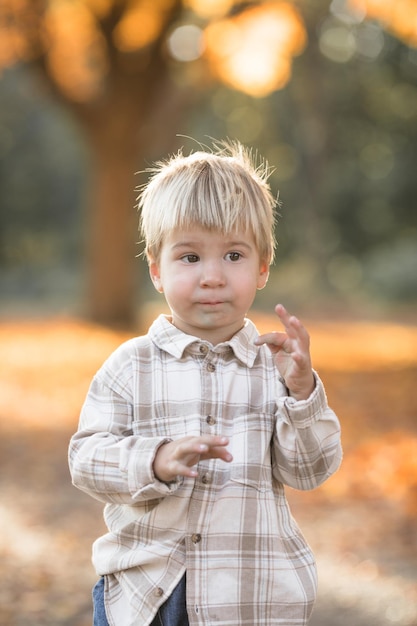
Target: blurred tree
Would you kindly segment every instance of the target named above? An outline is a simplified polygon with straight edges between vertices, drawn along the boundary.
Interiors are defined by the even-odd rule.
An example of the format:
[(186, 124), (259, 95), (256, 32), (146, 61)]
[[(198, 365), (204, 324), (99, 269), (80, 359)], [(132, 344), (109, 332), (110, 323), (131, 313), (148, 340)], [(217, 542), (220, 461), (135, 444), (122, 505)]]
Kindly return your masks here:
[[(286, 2), (240, 3), (222, 0), (3, 0), (0, 9), (0, 68), (22, 62), (28, 64), (49, 84), (55, 96), (71, 110), (81, 125), (90, 149), (92, 172), (88, 247), (90, 275), (88, 292), (90, 315), (94, 320), (108, 324), (131, 324), (134, 318), (134, 240), (135, 224), (133, 207), (134, 171), (154, 155), (171, 149), (178, 122), (208, 83), (208, 69), (212, 68), (212, 76), (257, 95), (264, 95), (284, 85), (290, 77), (291, 57), (303, 49), (305, 37), (302, 21), (294, 7)], [(257, 71), (262, 65), (267, 70), (260, 78)], [(203, 27), (211, 25), (204, 39)], [(250, 60), (250, 76), (244, 71)]]
[[(54, 94), (76, 116), (90, 149), (92, 175), (88, 245), (89, 259), (89, 308), (92, 319), (107, 324), (130, 324), (134, 318), (135, 251), (134, 172), (152, 159), (176, 147), (175, 133), (186, 114), (217, 82), (261, 100), (290, 83), (293, 57), (302, 54), (308, 39), (315, 41), (298, 66), (299, 78), (287, 91), (285, 115), (298, 120), (298, 126), (290, 125), (282, 132), (280, 152), (272, 156), (281, 156), (287, 169), (300, 160), (307, 184), (300, 186), (300, 204), (311, 203), (315, 208), (302, 217), (307, 226), (304, 236), (311, 252), (325, 263), (323, 243), (326, 239), (325, 228), (332, 237), (331, 207), (325, 217), (319, 183), (326, 180), (326, 189), (331, 189), (332, 179), (327, 173), (330, 166), (339, 177), (327, 199), (329, 205), (338, 196), (345, 206), (346, 226), (354, 231), (356, 219), (350, 220), (354, 185), (347, 181), (355, 156), (331, 162), (330, 155), (338, 149), (333, 131), (343, 134), (342, 117), (347, 112), (353, 92), (346, 88), (355, 69), (346, 75), (338, 70), (359, 52), (370, 59), (378, 53), (378, 37), (361, 25), (365, 17), (376, 20), (408, 44), (415, 45), (417, 0), (338, 0), (300, 3), (302, 15), (294, 2), (275, 0), (243, 1), (223, 0), (2, 0), (0, 7), (0, 68), (22, 62), (47, 81)], [(390, 147), (369, 132), (370, 139), (360, 147), (360, 165), (372, 181), (391, 168)], [(324, 63), (340, 64), (327, 75), (322, 71)], [(359, 79), (364, 87), (370, 72), (362, 71)], [(353, 118), (357, 132), (352, 137), (351, 146), (362, 132)], [(332, 268), (335, 277), (346, 257)], [(268, 123), (273, 125), (278, 111), (272, 111)], [(338, 105), (340, 115), (336, 120), (332, 115)]]

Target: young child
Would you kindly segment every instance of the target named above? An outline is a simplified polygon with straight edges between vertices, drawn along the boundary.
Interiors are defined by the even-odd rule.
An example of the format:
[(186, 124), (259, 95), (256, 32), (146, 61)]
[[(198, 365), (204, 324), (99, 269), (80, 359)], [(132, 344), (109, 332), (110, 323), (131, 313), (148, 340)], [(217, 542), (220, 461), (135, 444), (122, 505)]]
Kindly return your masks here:
[(289, 511), (283, 485), (303, 490), (314, 489), (335, 472), (341, 461), (339, 421), (328, 406), (321, 381), (311, 367), (308, 332), (281, 304), (274, 309), (285, 330), (259, 335), (253, 323), (245, 318), (258, 290), (265, 286), (274, 249), (274, 200), (267, 182), (267, 165), (254, 162), (251, 152), (234, 141), (186, 156), (179, 153), (156, 167), (140, 198), (141, 221), (151, 279), (157, 291), (163, 293), (172, 314), (156, 318), (147, 335), (129, 340), (114, 352), (94, 377), (81, 414), (79, 429), (70, 442), (70, 466), (74, 485), (106, 504), (105, 519), (109, 532), (94, 543), (93, 561), (100, 578), (94, 590), (94, 626), (178, 626), (193, 625), (262, 626), (307, 624), (316, 595), (316, 574), (314, 558)]

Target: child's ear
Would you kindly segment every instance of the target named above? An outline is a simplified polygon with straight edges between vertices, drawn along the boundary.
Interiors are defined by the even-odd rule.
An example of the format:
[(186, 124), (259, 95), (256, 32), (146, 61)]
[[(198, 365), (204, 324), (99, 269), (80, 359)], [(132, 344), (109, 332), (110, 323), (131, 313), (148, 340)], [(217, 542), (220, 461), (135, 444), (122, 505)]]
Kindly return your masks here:
[(155, 288), (159, 293), (163, 293), (163, 289), (161, 277), (160, 272), (159, 265), (155, 259), (149, 257), (148, 260), (149, 271), (150, 277), (153, 283)]
[(264, 288), (267, 283), (269, 275), (269, 263), (266, 261), (261, 261), (260, 268), (257, 285), (257, 289), (261, 290), (262, 289)]

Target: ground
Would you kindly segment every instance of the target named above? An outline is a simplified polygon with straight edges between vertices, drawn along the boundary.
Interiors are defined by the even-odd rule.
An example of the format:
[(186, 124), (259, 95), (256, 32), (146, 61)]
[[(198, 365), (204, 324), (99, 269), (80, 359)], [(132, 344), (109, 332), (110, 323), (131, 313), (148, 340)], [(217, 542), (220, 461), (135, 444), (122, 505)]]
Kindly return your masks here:
[[(326, 385), (330, 405), (338, 412), (342, 425), (345, 457), (341, 470), (321, 488), (310, 493), (288, 492), (294, 514), (316, 554), (320, 579), (319, 596), (310, 626), (417, 626), (417, 397), (415, 393), (417, 366), (417, 328), (409, 325), (341, 323), (310, 325), (314, 363)], [(66, 459), (68, 440), (76, 428), (79, 409), (94, 371), (125, 335), (67, 318), (40, 321), (0, 322), (0, 580), (0, 626), (91, 626), (90, 590), (96, 578), (90, 562), (91, 542), (104, 531), (101, 505), (71, 486)], [(275, 319), (257, 315), (256, 322), (262, 330), (276, 327)]]

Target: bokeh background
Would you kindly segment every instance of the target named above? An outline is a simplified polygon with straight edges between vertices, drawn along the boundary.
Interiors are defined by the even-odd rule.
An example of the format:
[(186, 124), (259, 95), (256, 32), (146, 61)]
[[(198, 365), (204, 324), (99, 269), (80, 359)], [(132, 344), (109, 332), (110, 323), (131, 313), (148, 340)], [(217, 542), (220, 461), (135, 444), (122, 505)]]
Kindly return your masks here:
[(345, 454), (343, 469), (321, 489), (310, 494), (289, 493), (294, 512), (317, 555), (321, 588), (312, 626), (417, 624), (417, 424), (415, 391), (417, 366), (417, 0), (318, 0), (237, 2), (226, 0), (0, 0), (0, 548), (0, 624), (7, 626), (85, 626), (91, 623), (90, 588), (96, 578), (90, 563), (91, 542), (104, 530), (99, 505), (71, 487), (66, 461), (67, 445), (92, 375), (109, 353), (125, 338), (144, 331), (164, 305), (150, 284), (138, 241), (136, 199), (153, 162), (182, 148), (186, 153), (225, 137), (241, 140), (271, 164), (271, 186), (281, 203), (277, 227), (278, 251), (267, 289), (260, 292), (252, 315), (261, 330), (274, 328), (273, 306), (279, 300), (303, 319), (311, 332), (314, 361), (342, 423)]

